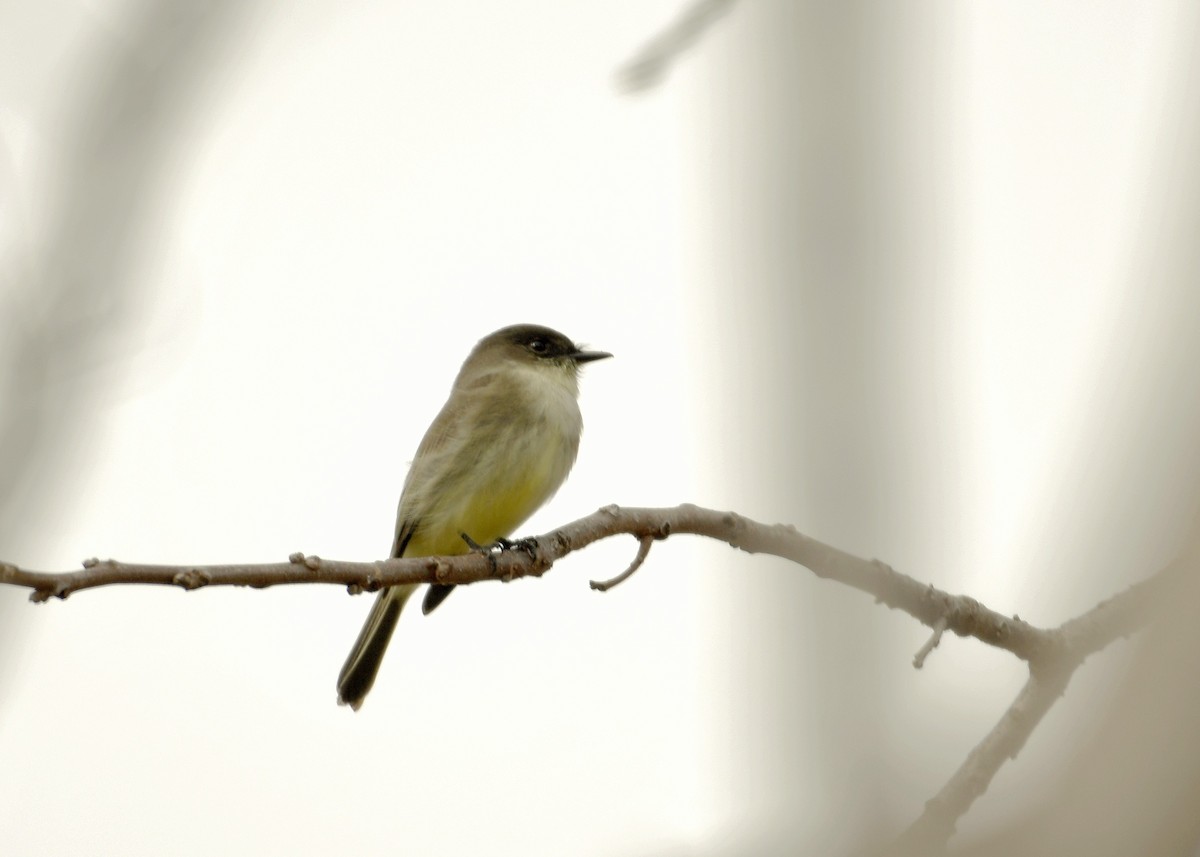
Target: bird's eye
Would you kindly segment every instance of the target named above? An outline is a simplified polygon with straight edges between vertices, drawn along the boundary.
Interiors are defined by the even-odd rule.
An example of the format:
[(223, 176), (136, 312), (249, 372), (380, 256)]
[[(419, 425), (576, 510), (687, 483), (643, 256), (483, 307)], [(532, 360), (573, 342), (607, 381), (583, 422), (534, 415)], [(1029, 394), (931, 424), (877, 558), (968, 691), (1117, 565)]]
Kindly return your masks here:
[(529, 348), (534, 352), (538, 354), (544, 354), (548, 351), (549, 345), (547, 341), (541, 338), (535, 338), (529, 341)]

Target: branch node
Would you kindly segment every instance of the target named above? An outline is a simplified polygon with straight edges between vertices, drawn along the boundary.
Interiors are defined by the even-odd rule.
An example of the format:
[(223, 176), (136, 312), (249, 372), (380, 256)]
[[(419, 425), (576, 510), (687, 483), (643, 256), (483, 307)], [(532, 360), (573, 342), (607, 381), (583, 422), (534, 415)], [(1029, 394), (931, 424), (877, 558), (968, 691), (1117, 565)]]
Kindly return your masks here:
[(305, 560), (305, 554), (298, 551), (289, 554), (288, 561), (293, 564), (302, 564)]
[(193, 590), (205, 586), (211, 582), (211, 576), (206, 572), (199, 568), (191, 568), (180, 572), (175, 575), (172, 580), (173, 584), (181, 587), (187, 590)]
[(615, 577), (607, 581), (599, 581), (593, 580), (589, 582), (591, 589), (603, 592), (608, 590), (626, 580), (641, 567), (645, 560), (655, 539), (654, 535), (645, 535), (639, 541), (639, 549), (633, 561), (627, 569)]
[(363, 587), (357, 583), (351, 583), (346, 586), (348, 594), (353, 596), (362, 594), (364, 591)]
[(99, 565), (100, 561), (97, 557), (93, 556), (84, 559), (81, 564), (84, 569), (89, 569)]
[(304, 556), (303, 563), (309, 570), (318, 570), (321, 566), (321, 560), (319, 556), (314, 555)]
[(617, 504), (610, 504), (600, 508), (598, 511), (612, 517), (617, 517), (620, 512), (620, 506)]
[(433, 575), (436, 581), (440, 582), (444, 580), (448, 572), (446, 564), (435, 558), (428, 563), (426, 567)]
[(913, 661), (914, 668), (918, 669), (922, 668), (927, 657), (940, 643), (943, 634), (947, 627), (948, 622), (947, 617), (943, 616), (934, 623), (932, 635), (914, 656)]

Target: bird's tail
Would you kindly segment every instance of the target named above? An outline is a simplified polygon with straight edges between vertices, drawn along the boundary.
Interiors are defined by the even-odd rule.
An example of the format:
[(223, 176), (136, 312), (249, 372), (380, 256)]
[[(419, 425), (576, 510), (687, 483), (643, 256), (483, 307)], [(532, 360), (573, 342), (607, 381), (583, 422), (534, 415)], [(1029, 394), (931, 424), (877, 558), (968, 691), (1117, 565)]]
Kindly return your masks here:
[(379, 593), (368, 617), (338, 677), (337, 685), (339, 705), (348, 705), (354, 710), (358, 710), (373, 684), (404, 604), (415, 589), (417, 585), (399, 585), (385, 589)]

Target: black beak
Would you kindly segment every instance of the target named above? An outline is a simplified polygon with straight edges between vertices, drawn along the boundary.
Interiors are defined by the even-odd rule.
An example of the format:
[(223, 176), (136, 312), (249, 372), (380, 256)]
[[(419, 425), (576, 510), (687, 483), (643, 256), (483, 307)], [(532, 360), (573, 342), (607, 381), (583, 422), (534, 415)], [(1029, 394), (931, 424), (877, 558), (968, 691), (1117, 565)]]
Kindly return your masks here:
[(586, 351), (578, 349), (568, 356), (577, 363), (585, 363), (612, 357), (611, 353), (599, 351)]

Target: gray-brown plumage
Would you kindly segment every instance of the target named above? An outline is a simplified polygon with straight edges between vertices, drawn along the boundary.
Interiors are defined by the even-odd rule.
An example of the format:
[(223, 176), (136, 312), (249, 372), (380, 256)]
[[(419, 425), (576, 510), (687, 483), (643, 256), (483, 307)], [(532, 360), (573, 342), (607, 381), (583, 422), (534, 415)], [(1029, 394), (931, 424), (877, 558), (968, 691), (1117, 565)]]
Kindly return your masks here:
[[(577, 402), (579, 368), (583, 363), (612, 356), (604, 352), (585, 351), (559, 332), (536, 325), (523, 324), (504, 328), (482, 339), (471, 352), (457, 375), (449, 398), (425, 434), (405, 482), (398, 509), (392, 556), (459, 555), (469, 549), (463, 535), (484, 546), (508, 535), (558, 490), (575, 461), (583, 424)], [(402, 608), (417, 586), (395, 586), (380, 592), (338, 679), (339, 702), (357, 710), (373, 684)], [(428, 613), (444, 600), (454, 586), (431, 585), (422, 608)]]

